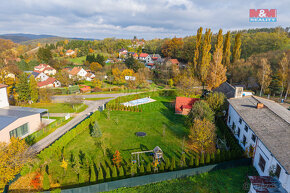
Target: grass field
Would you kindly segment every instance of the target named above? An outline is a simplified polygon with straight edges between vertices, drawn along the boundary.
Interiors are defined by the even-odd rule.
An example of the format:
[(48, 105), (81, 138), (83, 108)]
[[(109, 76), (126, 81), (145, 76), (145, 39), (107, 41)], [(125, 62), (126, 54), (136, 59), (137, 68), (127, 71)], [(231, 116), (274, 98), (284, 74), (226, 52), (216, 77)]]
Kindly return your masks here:
[(87, 107), (88, 106), (84, 104), (76, 105), (73, 109), (72, 105), (71, 105), (67, 103), (34, 103), (27, 106), (28, 107), (35, 108), (39, 108), (48, 109), (49, 113), (71, 113), (80, 112), (84, 111)]
[(223, 170), (215, 171), (181, 179), (172, 180), (163, 182), (136, 187), (128, 188), (121, 188), (109, 192), (111, 193), (160, 193), (158, 192), (166, 193), (226, 193), (245, 193), (249, 191), (249, 181), (247, 177), (249, 175), (257, 175), (255, 169), (251, 166), (245, 166), (241, 167), (233, 168)]
[(86, 59), (86, 56), (81, 56), (83, 57), (69, 58), (68, 59), (68, 60), (74, 63), (81, 64), (83, 64)]
[[(102, 133), (102, 138), (95, 138), (91, 137), (89, 129), (86, 130), (64, 147), (63, 152), (65, 160), (68, 160), (69, 167), (67, 168), (65, 176), (63, 176), (61, 167), (60, 157), (56, 156), (47, 161), (49, 170), (52, 178), (62, 186), (69, 186), (78, 184), (78, 177), (75, 172), (71, 167), (72, 163), (71, 160), (77, 157), (85, 157), (97, 164), (101, 163), (104, 166), (112, 164), (111, 160), (113, 154), (116, 150), (120, 151), (123, 158), (128, 163), (131, 158), (131, 153), (134, 152), (144, 150), (151, 150), (156, 146), (160, 146), (164, 153), (164, 157), (180, 157), (182, 148), (183, 137), (188, 134), (188, 130), (184, 125), (184, 116), (174, 115), (174, 109), (169, 105), (173, 98), (171, 97), (154, 97), (158, 101), (142, 105), (143, 112), (111, 111), (108, 119), (104, 112), (98, 122)], [(147, 132), (147, 137), (140, 138), (134, 134), (139, 131)], [(140, 159), (147, 163), (152, 162), (151, 157), (143, 155)], [(89, 180), (89, 173), (83, 173), (85, 183)]]

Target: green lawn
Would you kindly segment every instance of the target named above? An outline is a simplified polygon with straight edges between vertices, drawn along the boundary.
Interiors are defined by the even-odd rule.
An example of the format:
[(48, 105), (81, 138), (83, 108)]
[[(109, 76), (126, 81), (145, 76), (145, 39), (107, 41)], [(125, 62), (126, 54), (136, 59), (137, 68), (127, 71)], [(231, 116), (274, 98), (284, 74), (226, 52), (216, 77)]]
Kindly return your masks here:
[(69, 58), (68, 59), (68, 60), (74, 63), (81, 64), (83, 64), (86, 59), (86, 56), (81, 56), (83, 57)]
[(249, 181), (247, 177), (249, 175), (257, 175), (255, 169), (251, 166), (243, 166), (241, 167), (233, 168), (205, 173), (191, 177), (184, 178), (182, 179), (178, 179), (151, 184), (146, 185), (137, 187), (127, 188), (122, 188), (111, 191), (108, 192), (112, 193), (128, 193), (126, 192), (135, 193), (160, 193), (158, 192), (167, 193), (214, 193), (244, 193), (249, 191)]
[[(72, 157), (86, 157), (98, 165), (100, 163), (104, 166), (111, 165), (112, 154), (117, 150), (121, 151), (121, 156), (126, 160), (125, 162), (130, 163), (131, 153), (134, 152), (144, 150), (151, 150), (156, 146), (161, 147), (164, 152), (164, 157), (180, 157), (181, 153), (183, 137), (188, 134), (188, 130), (184, 125), (184, 117), (179, 115), (175, 115), (173, 107), (169, 107), (169, 103), (174, 98), (170, 97), (157, 97), (155, 102), (143, 105), (142, 106), (143, 112), (111, 111), (109, 120), (104, 113), (101, 114), (101, 118), (98, 122), (102, 132), (102, 138), (92, 138), (88, 129), (86, 130), (64, 147), (63, 155), (69, 164), (65, 176), (63, 176), (60, 166), (60, 158), (57, 156), (48, 161), (48, 167), (54, 180), (58, 179), (59, 183), (63, 186), (75, 185), (78, 184), (78, 178), (71, 166)], [(147, 137), (140, 138), (134, 134), (139, 131), (147, 132)], [(143, 155), (140, 159), (147, 163), (152, 161), (152, 157)], [(85, 172), (83, 174), (86, 183), (88, 181), (89, 173)], [(103, 149), (107, 149), (104, 154)]]
[(27, 106), (25, 107), (38, 108), (48, 109), (49, 113), (71, 113), (80, 112), (84, 111), (87, 107), (87, 105), (83, 104), (75, 105), (74, 109), (71, 104), (67, 103), (34, 103)]
[(99, 98), (85, 98), (85, 100), (97, 101), (100, 100), (109, 99), (114, 97), (101, 97)]

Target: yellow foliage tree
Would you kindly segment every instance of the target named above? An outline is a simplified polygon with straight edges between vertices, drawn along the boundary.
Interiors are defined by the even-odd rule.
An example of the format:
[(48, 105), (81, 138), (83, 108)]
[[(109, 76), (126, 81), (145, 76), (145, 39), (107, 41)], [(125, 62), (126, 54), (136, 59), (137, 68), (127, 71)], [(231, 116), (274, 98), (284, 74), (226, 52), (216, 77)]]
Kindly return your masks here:
[(67, 161), (63, 158), (62, 163), (60, 166), (66, 170), (68, 165)]
[(14, 179), (14, 176), (18, 174), (21, 170), (24, 165), (25, 164), (30, 161), (32, 155), (28, 153), (28, 146), (25, 141), (18, 138), (16, 138), (12, 137), (10, 143), (6, 143), (2, 142), (0, 144), (0, 189), (4, 187), (10, 180)]
[(204, 152), (211, 153), (215, 151), (216, 131), (215, 133), (216, 128), (214, 124), (210, 121), (206, 119), (201, 120), (199, 119), (195, 119), (193, 125), (190, 129), (189, 140), (188, 146), (190, 150), (201, 153), (201, 152), (206, 153)]
[(94, 73), (100, 70), (101, 68), (102, 70), (102, 65), (97, 62), (92, 62), (90, 65), (90, 70), (94, 72)]

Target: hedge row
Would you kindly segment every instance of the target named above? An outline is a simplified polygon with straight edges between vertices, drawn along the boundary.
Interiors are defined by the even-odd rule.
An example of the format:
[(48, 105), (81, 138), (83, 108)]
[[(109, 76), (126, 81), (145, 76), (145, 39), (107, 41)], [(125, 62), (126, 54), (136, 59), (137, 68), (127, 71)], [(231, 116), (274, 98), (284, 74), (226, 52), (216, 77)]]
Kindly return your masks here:
[(85, 130), (89, 125), (100, 117), (100, 113), (99, 111), (95, 111), (91, 116), (87, 118), (79, 124), (77, 126), (66, 133), (60, 138), (54, 142), (51, 146), (45, 149), (38, 154), (38, 157), (41, 159), (46, 160), (53, 156), (53, 155), (65, 146), (70, 142), (77, 136)]

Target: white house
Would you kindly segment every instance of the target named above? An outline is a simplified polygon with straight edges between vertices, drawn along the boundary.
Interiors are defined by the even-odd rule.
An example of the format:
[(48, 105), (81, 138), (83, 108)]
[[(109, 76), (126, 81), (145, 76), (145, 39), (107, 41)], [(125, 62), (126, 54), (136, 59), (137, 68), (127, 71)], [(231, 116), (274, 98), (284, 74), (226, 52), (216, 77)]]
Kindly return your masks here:
[(75, 54), (75, 51), (70, 49), (71, 50), (67, 50), (66, 52), (66, 56), (71, 56)]
[(60, 81), (59, 81), (52, 77), (49, 77), (47, 80), (40, 82), (37, 83), (37, 85), (39, 88), (43, 88), (56, 87), (61, 87), (61, 85)]
[(148, 55), (145, 59), (145, 63), (148, 64), (149, 63), (153, 63), (154, 62), (151, 56), (152, 55)]
[(283, 188), (290, 193), (290, 117), (290, 111), (273, 101), (254, 96), (245, 96), (247, 97), (234, 98), (228, 99), (229, 105), (227, 120), (227, 124), (231, 129), (242, 148), (251, 152), (253, 152), (253, 164), (260, 176), (269, 176), (270, 174), (274, 174), (280, 182)]
[(146, 53), (142, 53), (140, 54), (139, 55), (139, 60), (141, 60), (145, 61), (147, 56), (149, 55)]
[(50, 77), (42, 72), (38, 72), (34, 71), (29, 75), (28, 74), (28, 78), (29, 78), (33, 75), (36, 80), (40, 82), (45, 81)]
[(85, 77), (86, 80), (88, 81), (92, 81), (95, 77), (96, 76), (92, 73), (88, 72)]
[(73, 69), (68, 72), (69, 73), (69, 77), (71, 78), (76, 77), (79, 79), (86, 79), (86, 76), (88, 72), (86, 71), (81, 67), (74, 67)]

